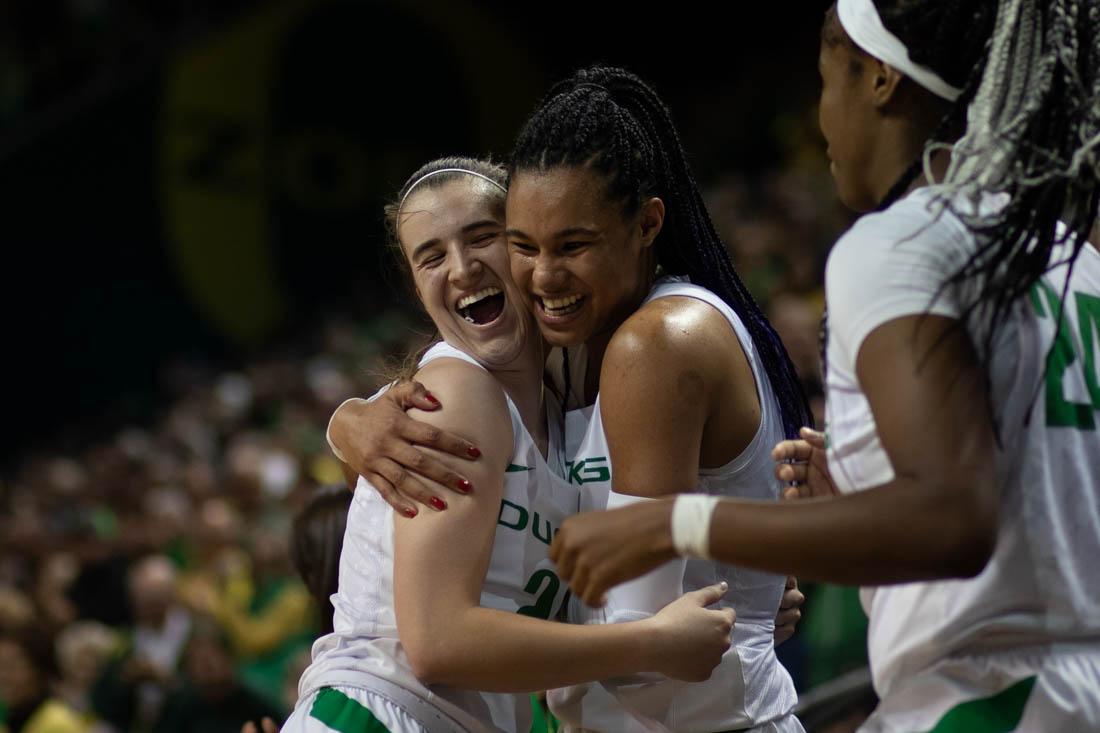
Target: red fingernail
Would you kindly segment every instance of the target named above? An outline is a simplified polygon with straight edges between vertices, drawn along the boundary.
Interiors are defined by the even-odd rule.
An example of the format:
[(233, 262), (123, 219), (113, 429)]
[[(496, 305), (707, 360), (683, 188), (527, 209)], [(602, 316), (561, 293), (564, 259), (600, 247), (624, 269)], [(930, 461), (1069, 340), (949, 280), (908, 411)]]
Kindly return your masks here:
[(468, 480), (464, 479), (459, 479), (456, 481), (456, 485), (459, 491), (466, 493), (470, 493), (472, 490), (472, 484)]
[(429, 501), (430, 505), (437, 510), (442, 511), (446, 509), (446, 503), (442, 500), (437, 497), (431, 497)]
[(425, 392), (425, 398), (437, 407), (441, 406), (441, 404), (437, 398), (429, 392)]
[(476, 446), (471, 446), (467, 448), (468, 455), (472, 458), (477, 458), (481, 456), (481, 452)]
[(402, 511), (405, 516), (412, 518), (416, 516), (417, 514), (416, 510), (411, 508), (406, 508), (402, 510)]

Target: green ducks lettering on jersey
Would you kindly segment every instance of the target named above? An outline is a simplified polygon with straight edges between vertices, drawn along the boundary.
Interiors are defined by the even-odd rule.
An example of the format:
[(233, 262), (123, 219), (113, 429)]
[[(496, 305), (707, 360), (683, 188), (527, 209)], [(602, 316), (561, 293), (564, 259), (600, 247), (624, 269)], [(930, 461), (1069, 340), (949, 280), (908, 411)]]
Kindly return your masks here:
[[(517, 613), (548, 620), (553, 612), (556, 599), (561, 588), (560, 580), (552, 570), (543, 568), (536, 571), (529, 579), (523, 591), (535, 597), (535, 603), (518, 608)], [(498, 518), (498, 525), (520, 532), (529, 530), (534, 537), (545, 545), (549, 545), (557, 528), (552, 526), (550, 521), (542, 518), (538, 511), (531, 512), (528, 508), (502, 498), (500, 512)]]
[(532, 535), (543, 544), (549, 546), (558, 529), (552, 526), (550, 520), (542, 518), (537, 510), (532, 513), (527, 508), (502, 498), (500, 511), (498, 517), (498, 525), (521, 532), (530, 529)]

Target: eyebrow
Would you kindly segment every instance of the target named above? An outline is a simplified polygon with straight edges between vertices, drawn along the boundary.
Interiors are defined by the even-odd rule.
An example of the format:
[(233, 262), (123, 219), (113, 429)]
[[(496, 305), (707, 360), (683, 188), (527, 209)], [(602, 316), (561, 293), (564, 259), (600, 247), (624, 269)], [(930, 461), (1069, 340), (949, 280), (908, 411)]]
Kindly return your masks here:
[[(467, 234), (478, 229), (489, 227), (499, 227), (501, 222), (491, 219), (484, 219), (463, 226), (460, 230), (462, 234)], [(435, 246), (440, 242), (440, 238), (432, 238), (415, 247), (411, 258), (414, 262), (422, 252)]]
[(411, 257), (411, 260), (415, 262), (424, 251), (440, 243), (440, 238), (433, 238), (426, 241), (415, 247)]
[(598, 231), (584, 227), (577, 226), (575, 227), (570, 227), (559, 231), (556, 235), (557, 238), (565, 238), (579, 235), (584, 236), (595, 237), (599, 235)]
[(501, 222), (491, 219), (485, 219), (465, 225), (461, 228), (461, 232), (465, 234), (477, 229), (489, 226), (499, 227)]
[[(554, 238), (566, 238), (578, 235), (592, 237), (599, 237), (598, 231), (584, 227), (577, 226), (575, 227), (570, 227), (560, 230), (554, 234)], [(506, 230), (506, 236), (514, 236), (526, 239), (531, 239), (528, 235), (518, 229), (510, 228)]]

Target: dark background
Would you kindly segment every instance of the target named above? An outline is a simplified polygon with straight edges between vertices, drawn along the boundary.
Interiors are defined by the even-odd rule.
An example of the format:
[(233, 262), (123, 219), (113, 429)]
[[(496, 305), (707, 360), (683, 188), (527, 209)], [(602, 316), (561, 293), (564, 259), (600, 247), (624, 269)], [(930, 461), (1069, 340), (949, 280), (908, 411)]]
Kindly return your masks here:
[(380, 206), (411, 170), (432, 157), (457, 152), (506, 158), (513, 134), (551, 82), (597, 60), (624, 65), (653, 83), (671, 106), (701, 182), (715, 181), (731, 168), (750, 176), (787, 156), (793, 137), (813, 135), (817, 39), (824, 3), (675, 3), (654, 11), (640, 4), (468, 2), (211, 2), (22, 2), (0, 9), (0, 198), (3, 202), (5, 377), (7, 385), (2, 459), (9, 463), (27, 450), (78, 442), (92, 423), (108, 428), (152, 415), (170, 358), (231, 365), (302, 336), (326, 310), (365, 314), (396, 297), (382, 275)]

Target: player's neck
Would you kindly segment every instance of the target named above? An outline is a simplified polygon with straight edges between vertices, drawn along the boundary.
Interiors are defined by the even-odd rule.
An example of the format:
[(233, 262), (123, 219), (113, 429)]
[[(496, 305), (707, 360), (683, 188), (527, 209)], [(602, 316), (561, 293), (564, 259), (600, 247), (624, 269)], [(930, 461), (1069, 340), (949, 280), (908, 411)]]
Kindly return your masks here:
[[(938, 150), (931, 155), (927, 169), (915, 178), (906, 191), (906, 194), (914, 190), (928, 185), (933, 182), (941, 182), (945, 179), (951, 160), (950, 153), (946, 150)], [(929, 171), (931, 172), (932, 180), (927, 179)]]
[(536, 330), (532, 337), (532, 343), (517, 363), (507, 368), (491, 370), (494, 376), (514, 403), (526, 428), (545, 456), (547, 433), (543, 394), (542, 375), (544, 361), (543, 352), (543, 340)]
[[(897, 182), (917, 159), (923, 156), (926, 142), (932, 132), (915, 124), (912, 120), (898, 116), (884, 121), (875, 138), (870, 180), (877, 201), (882, 201)], [(943, 179), (950, 161), (950, 155), (945, 151), (936, 151), (930, 162), (934, 180), (939, 181)], [(905, 193), (929, 184), (923, 170), (911, 183)]]

